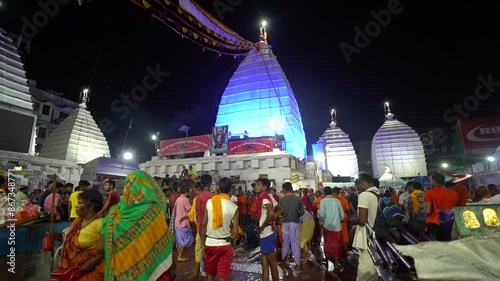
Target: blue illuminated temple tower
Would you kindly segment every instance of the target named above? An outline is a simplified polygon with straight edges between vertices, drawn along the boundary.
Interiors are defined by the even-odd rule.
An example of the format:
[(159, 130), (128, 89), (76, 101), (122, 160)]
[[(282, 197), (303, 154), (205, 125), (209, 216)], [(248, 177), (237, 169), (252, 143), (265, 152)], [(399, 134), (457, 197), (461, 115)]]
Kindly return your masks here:
[(233, 136), (238, 135), (252, 137), (284, 135), (286, 151), (298, 158), (306, 158), (306, 140), (299, 108), (290, 84), (269, 45), (262, 39), (259, 47), (249, 52), (237, 69), (230, 80), (222, 96), (216, 120), (215, 126), (221, 126), (228, 125), (228, 130)]

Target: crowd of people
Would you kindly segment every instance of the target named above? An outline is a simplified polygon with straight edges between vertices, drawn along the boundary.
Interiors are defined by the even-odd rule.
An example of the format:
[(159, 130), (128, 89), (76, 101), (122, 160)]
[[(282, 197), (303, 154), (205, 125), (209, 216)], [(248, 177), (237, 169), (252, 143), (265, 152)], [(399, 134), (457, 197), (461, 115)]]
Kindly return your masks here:
[[(167, 224), (167, 199), (155, 179), (144, 171), (134, 171), (126, 177), (122, 196), (116, 193), (113, 181), (106, 181), (107, 198), (103, 200), (102, 193), (81, 183), (78, 191), (72, 193), (70, 197), (70, 217), (71, 225), (62, 233), (53, 234), (54, 238), (62, 243), (62, 253), (60, 260), (51, 280), (91, 280), (95, 281), (104, 280), (172, 280), (175, 270), (175, 265), (172, 261), (173, 248), (175, 239)], [(73, 203), (72, 198), (77, 198)]]
[[(217, 277), (221, 280), (229, 279), (232, 260), (236, 256), (235, 243), (246, 233), (247, 245), (254, 236), (260, 251), (262, 270), (262, 280), (278, 280), (278, 261), (284, 264), (293, 264), (297, 273), (303, 272), (303, 263), (307, 260), (309, 251), (314, 248), (323, 245), (326, 260), (333, 262), (338, 270), (342, 268), (341, 263), (345, 259), (350, 248), (349, 221), (355, 214), (350, 208), (357, 205), (357, 196), (352, 187), (349, 192), (340, 189), (327, 187), (317, 193), (311, 189), (294, 190), (291, 183), (285, 182), (279, 195), (273, 187), (270, 180), (266, 178), (255, 179), (251, 190), (244, 191), (241, 187), (235, 187), (229, 178), (223, 178), (217, 183), (216, 188), (211, 187), (212, 179), (211, 175), (201, 175), (199, 184), (189, 179), (181, 181), (174, 179), (162, 180), (162, 186), (169, 203), (169, 213), (167, 217), (171, 230), (175, 233), (177, 252), (176, 262), (184, 262), (188, 260), (184, 253), (186, 248), (195, 245), (195, 270), (188, 280), (197, 280), (199, 276), (205, 276), (209, 281)], [(193, 236), (188, 220), (196, 224), (196, 230)]]
[[(197, 178), (166, 178), (159, 181), (143, 171), (135, 171), (127, 176), (122, 196), (116, 189), (114, 181), (109, 180), (104, 184), (107, 195), (103, 201), (102, 193), (90, 187), (90, 183), (82, 181), (69, 196), (67, 213), (72, 225), (62, 234), (53, 235), (63, 242), (63, 253), (58, 270), (59, 274), (72, 274), (81, 280), (169, 280), (174, 278), (175, 265), (189, 260), (185, 250), (194, 245), (195, 267), (188, 280), (198, 280), (200, 276), (205, 280), (228, 280), (231, 275), (231, 265), (236, 254), (235, 246), (244, 236), (248, 241), (255, 238), (259, 247), (262, 270), (262, 280), (279, 280), (278, 265), (292, 265), (297, 275), (302, 272), (310, 251), (321, 249), (323, 261), (333, 264), (333, 271), (344, 271), (348, 252), (358, 257), (357, 280), (377, 280), (378, 276), (366, 245), (366, 224), (373, 228), (377, 213), (379, 196), (391, 197), (402, 209), (406, 218), (420, 220), (425, 223), (427, 233), (433, 240), (446, 241), (453, 239), (452, 233), (444, 231), (437, 220), (437, 210), (450, 210), (454, 207), (499, 197), (496, 187), (482, 185), (469, 189), (462, 185), (445, 181), (444, 175), (438, 173), (431, 175), (431, 187), (424, 188), (420, 182), (408, 182), (399, 193), (393, 189), (381, 190), (378, 180), (367, 174), (360, 174), (354, 186), (343, 188), (327, 186), (323, 188), (295, 190), (290, 182), (284, 182), (278, 194), (268, 178), (256, 178), (251, 190), (244, 191), (242, 187), (236, 187), (227, 176), (214, 184), (211, 175), (204, 174)], [(43, 191), (39, 196), (39, 202), (51, 201), (52, 193)], [(45, 211), (50, 212), (51, 205), (44, 204)], [(63, 192), (68, 190), (58, 184)], [(56, 201), (62, 199), (56, 193)]]

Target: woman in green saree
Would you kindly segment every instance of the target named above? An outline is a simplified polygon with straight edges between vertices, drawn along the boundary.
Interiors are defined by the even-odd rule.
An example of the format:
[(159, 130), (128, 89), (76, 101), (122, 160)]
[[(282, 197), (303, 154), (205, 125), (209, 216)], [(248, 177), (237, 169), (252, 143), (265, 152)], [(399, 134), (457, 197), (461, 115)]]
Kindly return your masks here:
[(104, 218), (102, 232), (104, 236), (105, 258), (106, 262), (105, 273), (105, 280), (133, 280), (137, 281), (148, 280), (169, 280), (169, 274), (173, 274), (172, 261), (172, 255), (174, 240), (172, 233), (168, 229), (165, 217), (167, 205), (165, 196), (152, 176), (140, 170), (136, 170), (130, 173), (125, 180), (124, 193), (119, 203), (111, 208), (108, 215)]

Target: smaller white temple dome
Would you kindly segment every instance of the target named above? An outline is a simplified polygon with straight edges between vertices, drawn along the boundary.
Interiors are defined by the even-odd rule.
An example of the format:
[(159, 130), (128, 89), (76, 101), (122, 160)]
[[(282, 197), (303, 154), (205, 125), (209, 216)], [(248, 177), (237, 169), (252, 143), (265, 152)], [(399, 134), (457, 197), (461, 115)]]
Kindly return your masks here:
[(416, 131), (404, 123), (397, 120), (394, 115), (390, 110), (389, 103), (385, 103), (386, 115), (386, 120), (373, 137), (371, 154), (373, 174), (374, 178), (380, 178), (388, 166), (393, 173), (399, 177), (413, 177), (419, 175), (427, 175), (427, 171), (426, 162), (423, 145)]

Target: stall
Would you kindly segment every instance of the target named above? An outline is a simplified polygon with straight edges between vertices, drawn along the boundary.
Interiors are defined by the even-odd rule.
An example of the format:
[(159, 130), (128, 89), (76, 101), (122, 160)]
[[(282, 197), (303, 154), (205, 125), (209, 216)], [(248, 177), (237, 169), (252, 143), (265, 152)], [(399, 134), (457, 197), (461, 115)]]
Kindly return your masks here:
[[(13, 226), (5, 225), (0, 228), (0, 257), (0, 269), (2, 273), (0, 276), (0, 281), (4, 281), (19, 280), (28, 281), (49, 280), (50, 276), (51, 253), (42, 251), (42, 240), (46, 233), (50, 232), (50, 224), (47, 218), (38, 218), (25, 223), (15, 224)], [(68, 222), (54, 223), (54, 232), (61, 232), (71, 224)]]

